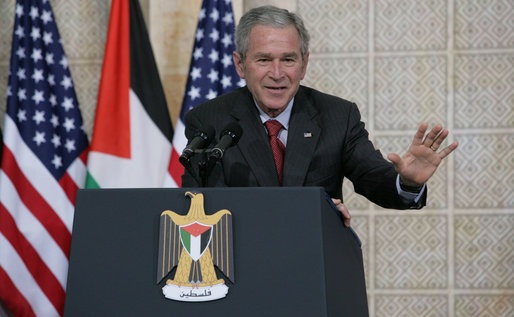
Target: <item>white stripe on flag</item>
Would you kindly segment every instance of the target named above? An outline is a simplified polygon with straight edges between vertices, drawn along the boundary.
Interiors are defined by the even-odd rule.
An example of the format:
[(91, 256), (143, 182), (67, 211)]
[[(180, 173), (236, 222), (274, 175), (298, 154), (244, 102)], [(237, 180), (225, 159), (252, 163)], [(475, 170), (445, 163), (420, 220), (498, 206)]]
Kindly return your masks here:
[(173, 147), (177, 152), (179, 156), (183, 153), (182, 152), (187, 145), (187, 139), (185, 135), (185, 126), (183, 122), (179, 119), (176, 124), (173, 140)]
[(20, 135), (16, 125), (8, 115), (5, 116), (4, 139), (4, 143), (12, 152), (20, 168), (25, 176), (36, 190), (45, 200), (64, 223), (70, 233), (73, 225), (73, 217), (74, 207), (59, 184), (37, 157), (25, 143)]
[(2, 189), (0, 192), (0, 200), (14, 220), (19, 230), (25, 237), (48, 267), (52, 273), (57, 279), (63, 288), (66, 289), (66, 285), (68, 265), (68, 259), (59, 246), (37, 219), (33, 215), (22, 202), (10, 179), (0, 170), (0, 182), (2, 185)]
[(190, 238), (190, 254), (194, 261), (196, 261), (200, 258), (201, 236), (202, 235), (194, 236), (191, 233)]
[(50, 317), (59, 315), (52, 304), (41, 290), (22, 260), (19, 257), (16, 251), (12, 247), (8, 240), (0, 233), (0, 267), (2, 267), (21, 293), (29, 303), (36, 316), (41, 316)]
[(163, 187), (168, 188), (177, 188), (179, 187), (177, 183), (174, 180), (169, 173), (166, 173), (165, 177), (164, 178), (164, 183)]
[[(185, 135), (185, 126), (180, 118), (177, 121), (174, 133), (172, 144), (172, 155), (170, 158), (169, 167), (173, 168), (175, 172), (177, 168), (182, 168), (181, 164), (177, 158), (182, 154), (183, 149), (187, 146), (187, 139)], [(164, 183), (164, 187), (169, 188), (176, 188), (180, 187), (168, 170), (165, 176)], [(173, 156), (174, 153), (177, 156)]]
[(87, 169), (84, 163), (80, 158), (81, 157), (77, 157), (68, 168), (67, 172), (78, 188), (82, 188), (84, 185), (84, 180), (86, 179)]

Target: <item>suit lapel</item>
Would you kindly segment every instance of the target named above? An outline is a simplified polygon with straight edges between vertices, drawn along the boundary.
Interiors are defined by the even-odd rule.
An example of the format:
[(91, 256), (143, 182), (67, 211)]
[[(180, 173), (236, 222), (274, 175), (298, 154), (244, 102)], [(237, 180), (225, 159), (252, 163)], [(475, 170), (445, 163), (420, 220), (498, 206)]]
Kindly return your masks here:
[(257, 181), (259, 186), (280, 186), (273, 156), (266, 132), (262, 125), (253, 99), (249, 91), (245, 88), (246, 94), (233, 108), (231, 115), (237, 119), (243, 128), (243, 134), (237, 146), (241, 152), (253, 173)]
[(284, 175), (283, 186), (302, 186), (304, 181), (317, 144), (321, 133), (321, 128), (318, 122), (318, 111), (305, 94), (301, 86), (296, 95), (289, 125), (288, 137), (286, 151), (284, 166)]

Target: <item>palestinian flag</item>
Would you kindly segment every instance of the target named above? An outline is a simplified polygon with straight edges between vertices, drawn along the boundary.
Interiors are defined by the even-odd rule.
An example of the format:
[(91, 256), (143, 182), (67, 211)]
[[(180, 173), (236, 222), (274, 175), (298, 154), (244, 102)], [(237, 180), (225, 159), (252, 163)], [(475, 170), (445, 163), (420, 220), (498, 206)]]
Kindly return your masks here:
[(184, 226), (180, 226), (180, 235), (182, 244), (184, 248), (194, 261), (198, 261), (205, 251), (209, 245), (212, 235), (212, 226), (202, 224), (195, 221), (194, 223)]
[(88, 161), (87, 188), (122, 187), (162, 187), (171, 152), (172, 128), (170, 117), (142, 14), (137, 0), (112, 0), (111, 11), (98, 98), (95, 121)]

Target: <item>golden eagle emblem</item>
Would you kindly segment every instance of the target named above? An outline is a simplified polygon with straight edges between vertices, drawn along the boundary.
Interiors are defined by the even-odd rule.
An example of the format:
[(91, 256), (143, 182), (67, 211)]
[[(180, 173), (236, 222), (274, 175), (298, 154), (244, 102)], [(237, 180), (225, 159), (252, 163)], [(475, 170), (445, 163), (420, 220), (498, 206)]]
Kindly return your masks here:
[(227, 294), (228, 290), (224, 280), (217, 277), (214, 265), (232, 282), (234, 281), (232, 237), (232, 216), (229, 210), (223, 209), (211, 215), (206, 215), (204, 209), (204, 197), (202, 193), (186, 192), (185, 195), (191, 198), (191, 204), (187, 215), (183, 216), (169, 210), (161, 212), (160, 221), (157, 278), (159, 284), (176, 266), (177, 268), (173, 279), (168, 279), (162, 293), (169, 299), (184, 301), (207, 301), (222, 298)]

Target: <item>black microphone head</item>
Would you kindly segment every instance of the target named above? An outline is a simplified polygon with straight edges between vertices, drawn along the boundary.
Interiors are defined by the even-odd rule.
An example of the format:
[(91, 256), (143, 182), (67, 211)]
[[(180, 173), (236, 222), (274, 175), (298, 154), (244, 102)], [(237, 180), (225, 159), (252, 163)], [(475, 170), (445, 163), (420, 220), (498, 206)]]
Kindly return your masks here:
[(212, 125), (208, 125), (204, 126), (200, 129), (194, 128), (190, 129), (186, 129), (185, 134), (189, 144), (189, 142), (190, 142), (197, 137), (201, 137), (204, 141), (206, 146), (212, 141), (215, 135), (215, 130)]
[(204, 127), (203, 131), (199, 130), (196, 131), (198, 132), (194, 135), (197, 136), (199, 136), (203, 138), (205, 140), (206, 144), (206, 146), (212, 141), (215, 135), (215, 130), (212, 125), (208, 125)]
[(232, 145), (233, 145), (237, 144), (243, 133), (243, 132), (242, 128), (239, 123), (233, 121), (226, 125), (224, 129), (222, 131), (220, 135), (220, 139), (221, 138), (225, 135), (229, 135), (231, 137), (233, 141)]
[(179, 158), (179, 161), (186, 167), (190, 166), (190, 159), (194, 154), (196, 149), (202, 149), (208, 146), (212, 141), (215, 134), (215, 130), (210, 124), (201, 129), (203, 130), (198, 129), (192, 130), (195, 131), (193, 135), (190, 134), (191, 130), (185, 132), (188, 139), (188, 145), (183, 149), (182, 153)]

